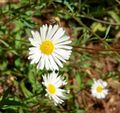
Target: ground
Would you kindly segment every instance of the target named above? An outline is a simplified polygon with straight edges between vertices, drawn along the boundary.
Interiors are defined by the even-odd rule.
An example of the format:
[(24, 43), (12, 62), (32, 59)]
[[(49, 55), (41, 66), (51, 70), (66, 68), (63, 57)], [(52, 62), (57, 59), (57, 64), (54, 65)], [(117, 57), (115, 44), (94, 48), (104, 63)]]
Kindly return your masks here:
[[(51, 113), (120, 113), (120, 43), (120, 2), (117, 0), (108, 0), (104, 1), (104, 0), (99, 1), (95, 0), (94, 1), (90, 0), (48, 0), (1, 0), (0, 3), (0, 113), (49, 113), (51, 110)], [(49, 73), (44, 70), (37, 70), (35, 65), (31, 65), (28, 59), (28, 50), (31, 45), (28, 39), (31, 35), (31, 30), (38, 30), (43, 24), (52, 25), (58, 24), (61, 27), (63, 27), (72, 42), (71, 46), (73, 47), (71, 56), (69, 60), (64, 64), (64, 67), (59, 70), (59, 74), (67, 78), (68, 84), (65, 88), (71, 90), (67, 100), (65, 100), (64, 104), (56, 106), (51, 101), (49, 98), (45, 97), (45, 90), (42, 84), (42, 74)], [(90, 89), (93, 83), (93, 79), (102, 79), (108, 83), (107, 87), (109, 91), (105, 99), (98, 99), (92, 96)]]

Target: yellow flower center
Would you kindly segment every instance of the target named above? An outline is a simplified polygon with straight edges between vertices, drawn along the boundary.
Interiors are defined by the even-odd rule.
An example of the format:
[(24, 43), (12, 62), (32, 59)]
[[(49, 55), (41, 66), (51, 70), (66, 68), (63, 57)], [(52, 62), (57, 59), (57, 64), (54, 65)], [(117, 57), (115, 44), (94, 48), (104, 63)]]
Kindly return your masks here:
[(48, 40), (43, 41), (41, 45), (40, 44), (40, 48), (41, 52), (47, 55), (53, 54), (52, 53), (54, 49), (54, 45), (52, 41), (47, 39)]
[(99, 85), (96, 89), (97, 91), (97, 92), (101, 93), (103, 91), (103, 87)]
[(50, 84), (49, 84), (47, 88), (49, 93), (54, 94), (56, 93), (56, 89), (54, 85)]

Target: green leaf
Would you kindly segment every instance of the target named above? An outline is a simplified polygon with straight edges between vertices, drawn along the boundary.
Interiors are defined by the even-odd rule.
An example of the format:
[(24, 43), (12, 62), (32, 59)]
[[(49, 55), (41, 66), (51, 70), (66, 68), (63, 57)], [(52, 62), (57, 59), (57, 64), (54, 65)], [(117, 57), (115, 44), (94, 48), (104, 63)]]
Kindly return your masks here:
[(104, 32), (106, 29), (107, 28), (101, 25), (103, 24), (96, 22), (94, 22), (91, 26), (93, 32), (99, 31)]
[[(9, 98), (5, 97), (8, 95), (4, 95), (4, 97), (0, 103), (0, 108), (3, 109), (17, 110), (19, 108), (17, 107), (22, 107), (24, 109), (28, 108), (27, 107), (23, 102), (19, 102), (21, 101), (16, 98), (11, 98), (13, 97)], [(6, 91), (6, 93), (7, 93), (7, 92)], [(9, 94), (9, 93), (8, 92), (8, 94)]]
[(25, 87), (25, 83), (24, 82), (26, 81), (23, 80), (20, 85), (23, 93), (28, 100), (28, 101), (25, 102), (36, 102), (37, 100), (36, 96), (35, 98), (34, 95)]
[(23, 80), (20, 84), (22, 91), (25, 96), (26, 98), (27, 96), (27, 98), (32, 96), (32, 93), (25, 87), (25, 83), (24, 82), (26, 81)]
[(81, 81), (80, 74), (78, 72), (75, 77), (77, 82), (80, 87), (81, 85)]
[(82, 83), (82, 79), (80, 75), (80, 73), (77, 73), (75, 77), (78, 84), (80, 88), (84, 88), (84, 84)]
[(109, 11), (108, 13), (115, 21), (119, 23), (120, 21), (120, 17), (113, 11)]
[(41, 86), (37, 79), (37, 74), (36, 69), (33, 68), (33, 69), (30, 68), (28, 75), (29, 82), (31, 83), (33, 89), (33, 93), (37, 92), (38, 94), (41, 90)]
[(110, 31), (111, 27), (111, 25), (109, 25), (107, 29), (105, 34), (104, 39), (107, 38), (108, 35)]
[(20, 67), (21, 64), (20, 59), (21, 58), (19, 58), (15, 60), (15, 65), (16, 67)]
[(2, 102), (3, 105), (15, 106), (19, 106), (26, 107), (26, 105), (25, 104), (20, 102), (16, 100), (11, 100), (14, 98), (7, 98), (9, 99), (4, 99)]
[(77, 110), (76, 113), (85, 113), (85, 110)]

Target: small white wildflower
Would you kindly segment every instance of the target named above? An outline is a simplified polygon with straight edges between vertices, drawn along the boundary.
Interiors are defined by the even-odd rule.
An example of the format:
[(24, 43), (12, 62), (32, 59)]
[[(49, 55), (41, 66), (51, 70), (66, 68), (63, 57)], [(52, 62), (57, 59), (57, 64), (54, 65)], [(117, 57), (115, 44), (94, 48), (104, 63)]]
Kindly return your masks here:
[(31, 31), (33, 37), (29, 39), (33, 47), (30, 47), (29, 50), (29, 55), (28, 59), (30, 59), (32, 64), (36, 63), (38, 69), (42, 69), (46, 68), (48, 70), (52, 70), (59, 69), (59, 67), (63, 67), (63, 66), (62, 62), (66, 62), (66, 60), (68, 60), (71, 54), (71, 51), (72, 47), (68, 45), (72, 42), (69, 39), (71, 38), (65, 34), (65, 32), (62, 27), (60, 27), (57, 25), (51, 26), (53, 25), (42, 25), (44, 26), (40, 27), (40, 32), (36, 31)]
[(51, 99), (53, 100), (55, 105), (62, 104), (64, 102), (63, 99), (67, 99), (67, 96), (66, 96), (68, 92), (69, 91), (59, 88), (67, 83), (66, 82), (63, 78), (63, 77), (57, 75), (54, 71), (53, 73), (46, 75), (43, 76), (43, 80), (42, 84), (46, 87), (47, 96)]
[(107, 86), (107, 82), (104, 81), (100, 79), (98, 80), (94, 80), (94, 82), (91, 88), (92, 95), (97, 98), (100, 99), (102, 99), (106, 97), (108, 93), (108, 89), (106, 88)]

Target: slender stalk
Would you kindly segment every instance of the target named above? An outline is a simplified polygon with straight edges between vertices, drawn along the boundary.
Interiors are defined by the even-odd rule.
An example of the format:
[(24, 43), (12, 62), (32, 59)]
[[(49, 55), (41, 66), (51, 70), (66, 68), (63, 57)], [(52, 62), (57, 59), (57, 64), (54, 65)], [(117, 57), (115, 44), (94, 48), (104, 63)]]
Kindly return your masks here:
[(80, 15), (80, 17), (89, 19), (100, 23), (111, 25), (116, 26), (120, 26), (120, 23), (112, 22), (108, 22), (103, 20), (97, 19), (93, 17), (82, 15)]
[[(75, 21), (77, 21), (77, 22), (88, 30), (95, 36), (103, 43), (110, 49), (113, 49), (109, 44), (104, 41), (106, 40), (102, 40), (99, 35), (98, 35), (92, 31), (89, 27), (84, 24), (81, 20), (74, 16), (72, 16)], [(120, 56), (115, 50), (115, 53), (119, 58)]]
[(72, 47), (75, 49), (79, 48), (82, 49), (86, 50), (90, 51), (88, 50), (99, 51), (119, 51), (120, 53), (120, 49), (118, 48), (105, 49), (97, 49), (85, 47), (75, 46), (73, 45)]

